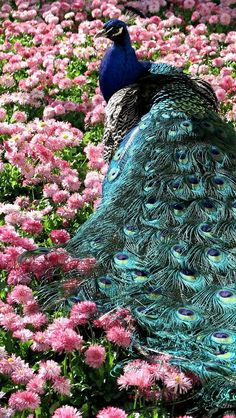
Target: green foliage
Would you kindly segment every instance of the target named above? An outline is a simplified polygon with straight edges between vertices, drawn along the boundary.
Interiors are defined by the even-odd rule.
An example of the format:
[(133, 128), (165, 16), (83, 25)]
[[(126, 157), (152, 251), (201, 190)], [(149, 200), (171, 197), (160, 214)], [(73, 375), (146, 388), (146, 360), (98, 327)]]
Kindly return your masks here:
[(22, 45), (23, 46), (27, 46), (29, 47), (34, 45), (33, 40), (33, 36), (27, 33), (23, 33), (18, 35), (13, 35), (8, 38), (8, 41), (12, 44), (14, 45), (16, 42), (20, 42)]
[(0, 171), (0, 182), (1, 186), (0, 191), (0, 201), (2, 201), (12, 203), (14, 202), (17, 196), (24, 195), (29, 193), (29, 189), (27, 186), (27, 188), (22, 186), (22, 178), (19, 169), (15, 166), (14, 166), (9, 163), (5, 163), (2, 171)]
[(84, 74), (87, 69), (86, 65), (86, 61), (78, 57), (74, 56), (70, 59), (70, 62), (67, 67), (67, 74), (69, 78), (73, 79), (78, 76), (82, 74)]

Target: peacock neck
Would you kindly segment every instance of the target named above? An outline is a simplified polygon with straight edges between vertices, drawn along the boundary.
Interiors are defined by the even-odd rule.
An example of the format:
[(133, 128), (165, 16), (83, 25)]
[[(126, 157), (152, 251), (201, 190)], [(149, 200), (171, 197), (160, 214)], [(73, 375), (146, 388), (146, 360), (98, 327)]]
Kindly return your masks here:
[(136, 56), (135, 52), (131, 45), (128, 33), (127, 36), (113, 44), (109, 50), (106, 53), (101, 63), (99, 77), (100, 84), (100, 88), (104, 97), (107, 102), (114, 93), (123, 88), (137, 81), (139, 77), (148, 71), (138, 60)]

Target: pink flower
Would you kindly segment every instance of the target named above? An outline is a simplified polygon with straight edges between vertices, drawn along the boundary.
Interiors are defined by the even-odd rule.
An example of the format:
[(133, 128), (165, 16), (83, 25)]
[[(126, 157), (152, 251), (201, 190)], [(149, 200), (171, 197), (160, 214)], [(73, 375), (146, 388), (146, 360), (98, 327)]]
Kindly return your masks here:
[(13, 337), (18, 339), (22, 341), (23, 342), (25, 342), (31, 340), (33, 336), (33, 332), (28, 329), (23, 329), (19, 330), (13, 332)]
[(194, 11), (191, 17), (191, 20), (194, 22), (200, 18), (200, 15), (198, 11)]
[(55, 192), (52, 197), (52, 200), (56, 203), (60, 203), (67, 200), (68, 199), (70, 195), (68, 191), (64, 190), (60, 190), (56, 192)]
[(35, 333), (32, 339), (33, 339), (33, 343), (31, 347), (33, 351), (46, 351), (50, 349), (51, 348), (48, 342), (47, 343), (47, 338), (45, 333), (40, 331)]
[[(185, 415), (184, 416), (180, 416), (177, 418), (194, 418), (191, 416)], [(224, 417), (223, 416), (223, 418), (224, 418)]]
[(34, 410), (38, 408), (40, 404), (40, 400), (39, 396), (35, 393), (27, 391), (18, 391), (10, 395), (9, 401), (8, 403), (10, 407), (16, 410), (22, 411), (26, 409), (30, 409)]
[(170, 374), (166, 377), (165, 382), (166, 387), (172, 391), (173, 391), (174, 394), (178, 393), (182, 394), (187, 392), (192, 387), (192, 383), (190, 379), (185, 376), (184, 373), (181, 372), (177, 373)]
[(121, 389), (126, 388), (129, 386), (133, 386), (142, 389), (146, 388), (150, 388), (154, 380), (154, 379), (151, 373), (148, 369), (149, 368), (142, 368), (138, 370), (131, 370), (127, 371), (117, 379), (117, 382)]
[(236, 418), (236, 416), (234, 415), (230, 415), (232, 414), (228, 415), (224, 415), (223, 418)]
[(18, 285), (14, 287), (14, 288), (9, 294), (10, 297), (12, 301), (17, 303), (20, 304), (24, 304), (28, 302), (33, 300), (33, 295), (32, 291), (29, 287), (22, 285)]
[(12, 118), (14, 120), (17, 122), (26, 122), (27, 118), (27, 116), (25, 112), (17, 111), (13, 113)]
[(48, 360), (45, 362), (41, 361), (40, 364), (38, 375), (43, 379), (54, 379), (59, 376), (61, 372), (61, 368), (59, 365), (59, 364), (52, 360)]
[(26, 389), (30, 392), (32, 392), (40, 394), (40, 395), (44, 393), (44, 390), (45, 380), (38, 376), (34, 376), (27, 384)]
[(231, 21), (231, 17), (229, 13), (222, 13), (220, 16), (220, 23), (223, 25), (229, 25)]
[(22, 224), (21, 223), (22, 230), (28, 233), (33, 234), (38, 234), (42, 232), (43, 228), (43, 227), (40, 221), (31, 219), (26, 219), (28, 220), (24, 220)]
[(55, 106), (54, 109), (55, 114), (58, 115), (65, 114), (65, 107), (61, 104), (59, 104)]
[(75, 175), (68, 175), (62, 180), (62, 184), (64, 188), (69, 190), (72, 191), (77, 191), (79, 188), (81, 184), (77, 176)]
[(92, 345), (94, 346), (90, 346), (85, 352), (85, 363), (94, 368), (98, 368), (101, 366), (105, 359), (105, 349), (103, 346), (99, 345)]
[(82, 85), (86, 83), (87, 81), (86, 77), (84, 75), (80, 75), (80, 76), (75, 77), (73, 81), (75, 81), (73, 82), (79, 85)]
[(125, 412), (125, 411), (119, 408), (112, 407), (108, 407), (99, 411), (96, 417), (97, 418), (125, 418), (128, 416)]
[(222, 88), (217, 88), (215, 92), (218, 100), (221, 101), (223, 101), (225, 99), (226, 95), (226, 91)]
[(2, 316), (0, 314), (0, 323), (5, 329), (13, 331), (16, 331), (24, 328), (24, 325), (23, 320), (19, 315), (9, 312), (11, 313), (6, 313), (6, 314)]
[(70, 380), (62, 376), (59, 376), (54, 379), (53, 384), (52, 386), (54, 390), (60, 394), (68, 396), (70, 395), (71, 386), (70, 385)]
[(218, 23), (219, 17), (217, 15), (213, 15), (211, 16), (210, 16), (208, 21), (209, 21), (210, 24), (214, 24)]
[(75, 210), (83, 207), (84, 203), (84, 198), (78, 193), (73, 193), (68, 199), (67, 204), (70, 209)]
[(96, 146), (93, 144), (88, 144), (84, 149), (84, 151), (86, 155), (89, 160), (89, 165), (91, 168), (100, 169), (104, 166), (103, 153), (103, 144), (100, 144)]
[(13, 372), (11, 373), (11, 377), (14, 383), (21, 384), (26, 384), (32, 377), (33, 379), (34, 374), (33, 370), (26, 364), (22, 361), (20, 365), (14, 368)]
[(6, 110), (4, 108), (0, 108), (0, 121), (3, 121), (5, 118), (7, 114)]
[(107, 339), (112, 342), (118, 345), (118, 346), (125, 347), (125, 348), (129, 346), (131, 342), (131, 332), (120, 326), (113, 326), (113, 327), (109, 329), (106, 333)]
[(2, 346), (0, 346), (0, 360), (7, 358), (7, 353), (4, 347)]
[(232, 87), (234, 83), (234, 79), (232, 77), (228, 75), (227, 77), (227, 75), (223, 77), (219, 84), (220, 84), (220, 87), (224, 89), (226, 91), (227, 91)]
[(58, 185), (54, 183), (50, 184), (46, 184), (43, 189), (43, 195), (46, 197), (52, 197), (59, 189)]
[(195, 7), (195, 1), (193, 0), (185, 0), (183, 4), (184, 9), (191, 9)]
[(53, 334), (49, 334), (48, 336), (48, 340), (47, 340), (50, 344), (53, 350), (60, 352), (62, 351), (66, 351), (71, 352), (75, 350), (81, 350), (83, 344), (83, 340), (81, 336), (72, 329), (68, 328), (70, 329), (61, 330), (57, 330), (59, 331)]
[(224, 64), (224, 60), (220, 57), (215, 58), (213, 61), (212, 59), (212, 64), (217, 67), (222, 67)]
[(40, 327), (48, 322), (47, 316), (41, 313), (34, 313), (36, 314), (29, 315), (25, 315), (24, 319), (23, 317), (24, 324), (28, 324), (33, 325), (36, 329), (40, 328)]
[(9, 418), (14, 416), (15, 415), (15, 411), (12, 408), (0, 407), (0, 417), (3, 418)]
[(76, 408), (69, 406), (65, 405), (60, 408), (56, 409), (52, 417), (53, 418), (82, 418), (82, 416), (80, 412)]
[(81, 302), (76, 304), (72, 306), (71, 312), (75, 312), (83, 314), (92, 315), (95, 313), (96, 313), (97, 309), (96, 303), (91, 301), (83, 301)]
[(50, 106), (49, 106), (45, 107), (45, 108), (43, 112), (43, 119), (46, 120), (53, 118), (55, 115), (54, 108)]
[(66, 242), (70, 239), (70, 234), (65, 230), (62, 229), (58, 230), (53, 230), (50, 232), (50, 236), (53, 242), (53, 243), (58, 244), (62, 244)]

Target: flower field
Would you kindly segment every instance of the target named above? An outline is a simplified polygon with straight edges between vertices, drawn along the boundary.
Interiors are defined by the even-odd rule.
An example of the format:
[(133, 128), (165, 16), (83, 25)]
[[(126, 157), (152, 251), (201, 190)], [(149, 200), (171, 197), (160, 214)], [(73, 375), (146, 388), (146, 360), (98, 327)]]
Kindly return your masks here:
[(236, 123), (236, 0), (144, 0), (140, 1), (98, 0), (68, 0), (62, 1), (32, 0), (5, 0), (0, 3), (0, 270), (0, 417), (41, 418), (163, 418), (172, 417), (187, 418), (181, 406), (192, 394), (198, 384), (193, 376), (186, 375), (170, 364), (168, 355), (155, 356), (153, 363), (145, 361), (140, 352), (140, 359), (136, 359), (132, 343), (136, 330), (136, 325), (128, 309), (120, 308), (108, 315), (101, 315), (95, 303), (91, 301), (76, 303), (69, 307), (52, 311), (39, 303), (38, 286), (45, 276), (45, 272), (57, 268), (61, 275), (71, 269), (76, 269), (82, 277), (88, 275), (94, 264), (94, 259), (72, 260), (63, 250), (57, 249), (49, 254), (25, 259), (19, 263), (19, 257), (24, 251), (64, 244), (98, 206), (107, 165), (103, 159), (102, 133), (106, 103), (100, 93), (98, 82), (98, 71), (101, 59), (110, 44), (108, 39), (94, 37), (110, 17), (127, 19), (123, 6), (130, 5), (142, 11), (147, 18), (136, 17), (129, 21), (130, 36), (139, 59), (165, 62), (184, 68), (186, 73), (198, 76), (211, 83), (220, 104), (220, 111), (231, 125)]

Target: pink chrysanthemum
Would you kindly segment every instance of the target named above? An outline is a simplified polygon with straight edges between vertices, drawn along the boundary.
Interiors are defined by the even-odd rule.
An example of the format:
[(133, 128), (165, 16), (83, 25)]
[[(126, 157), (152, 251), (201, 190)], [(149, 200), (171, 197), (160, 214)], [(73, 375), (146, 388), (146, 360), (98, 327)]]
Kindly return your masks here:
[(88, 348), (85, 353), (85, 363), (94, 368), (99, 368), (104, 361), (105, 359), (105, 349), (103, 346), (99, 345), (93, 345)]
[(138, 370), (131, 370), (126, 372), (117, 379), (117, 382), (121, 389), (126, 388), (129, 386), (134, 386), (139, 388), (142, 389), (150, 388), (154, 380), (152, 375), (148, 369), (142, 369)]
[(15, 415), (15, 411), (14, 410), (10, 408), (0, 407), (0, 417), (3, 418), (9, 418), (14, 416)]
[(33, 343), (31, 347), (33, 351), (45, 351), (50, 349), (50, 347), (49, 343), (47, 343), (46, 339), (47, 337), (45, 333), (39, 331), (35, 333), (32, 339), (33, 339)]
[(125, 348), (129, 346), (131, 342), (131, 332), (120, 326), (113, 326), (113, 327), (109, 329), (106, 333), (107, 339), (112, 342), (119, 346), (124, 347), (126, 347)]
[(59, 333), (55, 333), (48, 338), (48, 341), (51, 345), (53, 350), (58, 351), (60, 352), (64, 350), (65, 351), (71, 352), (75, 350), (79, 350), (81, 349), (83, 344), (83, 340), (81, 336), (75, 331), (71, 329), (65, 329), (57, 332)]
[(10, 297), (12, 301), (20, 304), (24, 304), (28, 302), (33, 300), (33, 296), (32, 291), (28, 286), (22, 285), (18, 285), (14, 287), (14, 288), (9, 294), (8, 296)]
[(112, 407), (108, 407), (99, 411), (96, 417), (97, 418), (125, 418), (128, 416), (125, 412), (125, 411), (119, 408)]
[(96, 312), (97, 308), (95, 302), (85, 301), (83, 302), (77, 303), (73, 305), (70, 314), (70, 319), (72, 322), (74, 326), (81, 325), (85, 325), (93, 314)]
[(41, 378), (46, 379), (54, 379), (59, 376), (61, 372), (61, 368), (59, 364), (56, 362), (52, 360), (48, 360), (45, 362), (42, 361), (40, 364), (39, 372), (38, 373)]
[(230, 415), (232, 414), (228, 415), (224, 415), (223, 418), (236, 418), (236, 416), (234, 415)]
[(80, 412), (75, 408), (67, 405), (66, 405), (59, 408), (56, 410), (55, 411), (52, 417), (53, 418), (82, 418), (82, 416)]
[(70, 394), (71, 388), (70, 384), (70, 380), (62, 376), (59, 376), (55, 378), (52, 386), (55, 391), (63, 395), (65, 395), (69, 396)]
[[(191, 416), (185, 415), (184, 416), (180, 416), (177, 418), (194, 418)], [(224, 417), (223, 416), (223, 418), (224, 418)]]
[(84, 301), (77, 304), (73, 305), (71, 312), (75, 311), (78, 313), (82, 313), (90, 315), (92, 315), (97, 311), (97, 307), (95, 302), (88, 301)]
[(11, 373), (11, 377), (14, 383), (21, 384), (25, 384), (29, 382), (29, 380), (33, 378), (34, 374), (33, 370), (28, 366), (22, 362), (22, 365), (19, 367), (15, 368), (15, 370)]
[(190, 379), (186, 377), (184, 373), (180, 372), (175, 372), (177, 373), (170, 374), (167, 376), (164, 382), (167, 388), (168, 389), (172, 391), (173, 391), (174, 394), (178, 393), (182, 394), (187, 392), (187, 391), (191, 389), (192, 385), (192, 383)]
[(33, 336), (33, 332), (28, 329), (23, 329), (19, 330), (13, 332), (13, 337), (14, 337), (24, 342), (31, 340)]
[(33, 410), (37, 409), (40, 404), (40, 400), (39, 396), (35, 393), (27, 391), (19, 391), (12, 394), (11, 395), (8, 403), (10, 407), (16, 410), (22, 411), (27, 409), (31, 409)]
[(40, 394), (40, 395), (44, 393), (44, 388), (45, 380), (39, 377), (40, 376), (35, 376), (29, 381), (26, 387), (28, 391)]

